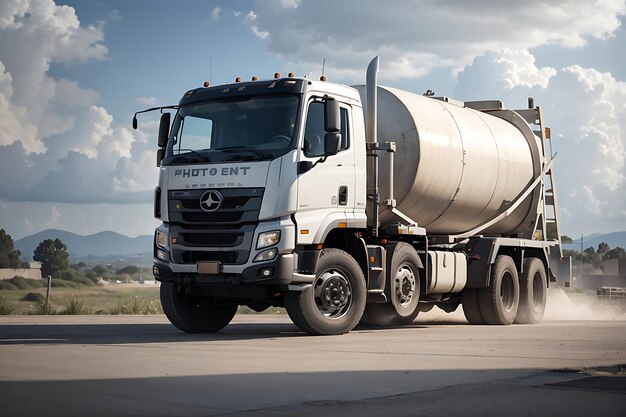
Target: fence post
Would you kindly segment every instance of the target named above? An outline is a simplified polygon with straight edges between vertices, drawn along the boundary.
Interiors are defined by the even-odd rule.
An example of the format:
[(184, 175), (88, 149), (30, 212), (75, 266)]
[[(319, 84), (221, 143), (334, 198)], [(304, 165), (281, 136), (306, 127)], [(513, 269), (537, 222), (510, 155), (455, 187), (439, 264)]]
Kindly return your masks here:
[(46, 300), (46, 310), (48, 307), (49, 301), (49, 297), (51, 286), (51, 275), (48, 275), (47, 278), (47, 283)]

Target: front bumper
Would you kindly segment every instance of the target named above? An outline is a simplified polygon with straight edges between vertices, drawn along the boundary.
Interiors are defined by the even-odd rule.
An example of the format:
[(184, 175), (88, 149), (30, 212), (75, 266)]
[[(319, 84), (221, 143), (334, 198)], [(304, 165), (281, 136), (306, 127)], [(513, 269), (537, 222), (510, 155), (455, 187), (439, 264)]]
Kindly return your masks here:
[[(219, 284), (242, 285), (282, 286), (311, 284), (316, 276), (308, 271), (301, 273), (297, 272), (298, 258), (298, 253), (281, 254), (273, 261), (251, 266), (238, 273), (228, 272), (229, 268), (224, 267), (224, 271), (218, 274), (197, 274), (197, 266), (193, 264), (182, 265), (172, 264), (154, 258), (153, 273), (156, 281), (188, 285), (208, 285)], [(269, 269), (270, 275), (266, 275)]]

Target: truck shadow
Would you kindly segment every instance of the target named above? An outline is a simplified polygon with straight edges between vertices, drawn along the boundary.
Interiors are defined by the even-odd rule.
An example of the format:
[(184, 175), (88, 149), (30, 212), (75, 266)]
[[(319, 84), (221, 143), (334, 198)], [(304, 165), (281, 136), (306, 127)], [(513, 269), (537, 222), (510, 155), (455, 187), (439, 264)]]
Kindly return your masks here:
[[(35, 325), (28, 324), (10, 325), (0, 325), (0, 345), (48, 345), (71, 344), (102, 345), (158, 343), (175, 342), (201, 342), (288, 338), (311, 337), (307, 334), (302, 332), (294, 325), (290, 323), (232, 323), (218, 333), (210, 334), (190, 334), (182, 332), (169, 323), (139, 324), (129, 324), (57, 324)], [(426, 326), (414, 324), (400, 327), (374, 327), (358, 326), (352, 333), (369, 333), (397, 329), (418, 329)]]

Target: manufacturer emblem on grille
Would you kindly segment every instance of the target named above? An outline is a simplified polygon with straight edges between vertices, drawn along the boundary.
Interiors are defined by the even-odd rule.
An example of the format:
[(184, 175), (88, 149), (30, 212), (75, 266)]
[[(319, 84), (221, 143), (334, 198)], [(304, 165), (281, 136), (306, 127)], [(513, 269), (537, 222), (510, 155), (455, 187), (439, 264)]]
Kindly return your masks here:
[(213, 212), (217, 210), (222, 206), (223, 200), (223, 195), (218, 191), (214, 190), (210, 190), (202, 194), (200, 198), (200, 207), (203, 211), (208, 212)]

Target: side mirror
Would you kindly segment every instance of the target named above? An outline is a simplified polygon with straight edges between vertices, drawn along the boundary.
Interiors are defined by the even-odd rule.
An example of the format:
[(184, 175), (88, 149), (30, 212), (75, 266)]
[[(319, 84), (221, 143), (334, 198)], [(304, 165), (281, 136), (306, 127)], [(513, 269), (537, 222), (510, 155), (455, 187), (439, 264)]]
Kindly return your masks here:
[(158, 135), (158, 144), (159, 148), (164, 148), (166, 147), (169, 134), (170, 126), (170, 113), (163, 113), (160, 119), (160, 123)]
[(165, 149), (163, 148), (161, 148), (157, 150), (156, 161), (156, 166), (159, 167), (161, 166), (161, 163), (165, 156)]
[(341, 143), (341, 133), (326, 133), (324, 139), (324, 154), (327, 156), (336, 155), (339, 151)]
[(341, 127), (340, 120), (340, 116), (339, 103), (333, 98), (329, 97), (325, 99), (324, 114), (324, 127), (326, 132), (332, 133), (339, 132)]

